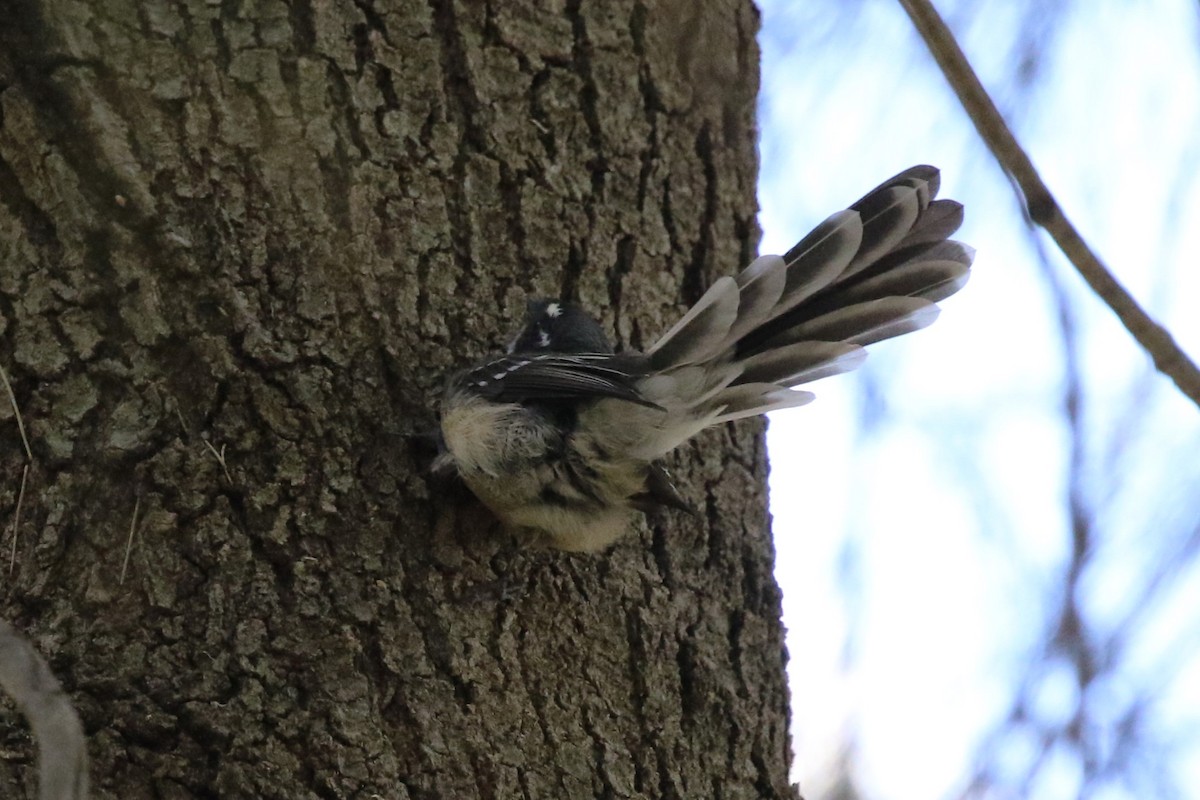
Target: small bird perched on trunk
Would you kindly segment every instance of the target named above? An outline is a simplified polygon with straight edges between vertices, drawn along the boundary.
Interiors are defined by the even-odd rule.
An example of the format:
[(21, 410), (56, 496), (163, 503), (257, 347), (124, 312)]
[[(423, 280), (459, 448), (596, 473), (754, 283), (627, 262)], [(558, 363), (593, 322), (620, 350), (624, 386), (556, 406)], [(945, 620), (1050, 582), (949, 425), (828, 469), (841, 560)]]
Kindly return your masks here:
[(967, 280), (974, 249), (948, 238), (962, 224), (962, 206), (953, 200), (936, 200), (940, 180), (937, 168), (916, 165), (885, 182), (848, 208), (831, 216), (783, 256), (760, 256), (735, 277), (719, 278), (681, 320), (645, 352), (614, 352), (599, 324), (577, 305), (555, 300), (531, 301), (526, 323), (505, 354), (450, 377), (441, 408), (442, 451), (434, 468), (458, 473), (471, 491), (507, 525), (529, 530), (551, 547), (575, 551), (599, 550), (627, 531), (633, 510), (654, 504), (683, 505), (657, 461), (707, 426), (808, 403), (815, 395), (792, 387), (857, 368), (866, 356), (863, 346), (928, 326), (939, 314), (935, 303), (959, 290)]

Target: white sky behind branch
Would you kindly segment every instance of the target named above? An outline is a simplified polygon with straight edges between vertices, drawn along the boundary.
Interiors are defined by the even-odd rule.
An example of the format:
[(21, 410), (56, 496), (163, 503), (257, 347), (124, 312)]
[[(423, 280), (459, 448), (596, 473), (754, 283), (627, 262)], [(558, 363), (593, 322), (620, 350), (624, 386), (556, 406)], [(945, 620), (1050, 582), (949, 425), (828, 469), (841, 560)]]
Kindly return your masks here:
[[(943, 168), (942, 195), (965, 202), (968, 218), (958, 237), (979, 249), (972, 280), (929, 330), (875, 347), (861, 376), (819, 382), (815, 404), (771, 417), (772, 506), (791, 657), (796, 776), (809, 798), (822, 797), (822, 781), (849, 735), (855, 740), (855, 778), (872, 800), (953, 797), (970, 773), (976, 748), (1006, 713), (1017, 682), (1039, 650), (1070, 546), (1065, 500), (1069, 434), (1062, 412), (1063, 353), (1052, 301), (1009, 186), (977, 137), (895, 1), (763, 0), (760, 201), (764, 252), (783, 252), (820, 220), (911, 163), (931, 163)], [(1079, 3), (1062, 21), (1035, 87), (1024, 97), (1002, 88), (1011, 82), (1019, 3), (938, 3), (1067, 213), (1123, 282), (1195, 358), (1200, 356), (1200, 176), (1200, 40), (1196, 9), (1185, 0)], [(1200, 519), (1200, 414), (1149, 366), (1149, 361), (1049, 243), (1057, 277), (1074, 302), (1085, 374), (1086, 487), (1104, 513), (1094, 526), (1100, 542), (1080, 592), (1089, 623), (1102, 632), (1138, 604), (1147, 573)], [(1200, 567), (1194, 558), (1143, 618), (1110, 680), (1095, 689), (1097, 714), (1109, 708), (1115, 718), (1141, 690), (1156, 699), (1149, 725), (1163, 740), (1181, 744), (1169, 759), (1174, 784), (1200, 799), (1200, 668), (1194, 631), (1200, 629)], [(1051, 664), (1036, 677), (1035, 713), (1052, 720), (1072, 712), (1078, 690), (1063, 665)], [(1025, 797), (1082, 797), (1078, 757), (1056, 752)], [(1019, 778), (1032, 755), (1029, 742), (1013, 734), (998, 751), (999, 768)], [(1117, 780), (1088, 790), (1102, 798), (1138, 797), (1136, 787)], [(1164, 665), (1176, 652), (1190, 653), (1161, 686)]]

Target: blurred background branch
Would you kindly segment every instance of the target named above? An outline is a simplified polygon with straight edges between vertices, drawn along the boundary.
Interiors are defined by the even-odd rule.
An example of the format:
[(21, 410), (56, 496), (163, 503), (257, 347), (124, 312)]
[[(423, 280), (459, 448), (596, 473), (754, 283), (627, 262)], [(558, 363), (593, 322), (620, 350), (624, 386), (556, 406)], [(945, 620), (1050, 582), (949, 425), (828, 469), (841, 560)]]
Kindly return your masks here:
[[(777, 567), (789, 636), (796, 776), (807, 796), (872, 800), (1055, 800), (1200, 799), (1200, 420), (1194, 400), (1158, 374), (1143, 348), (1030, 216), (1040, 211), (985, 145), (901, 5), (893, 0), (760, 0), (764, 15), (760, 204), (764, 252), (776, 252), (823, 215), (910, 162), (941, 167), (944, 195), (963, 201), (968, 215), (960, 236), (979, 250), (971, 284), (948, 303), (935, 327), (896, 346), (876, 348), (858, 378), (825, 382), (805, 410), (772, 416), (769, 438)], [(1103, 266), (1186, 351), (1200, 353), (1199, 293), (1200, 204), (1200, 6), (1194, 0), (935, 0), (1003, 119), (1083, 239), (1108, 262)]]
[(1177, 344), (1169, 332), (1150, 317), (1111, 273), (1068, 219), (982, 85), (946, 24), (929, 0), (899, 0), (987, 145), (1017, 187), (1031, 218), (1048, 232), (1071, 262), (1101, 299), (1111, 308), (1127, 329), (1152, 358), (1158, 370), (1171, 378), (1183, 393), (1200, 407), (1200, 371)]

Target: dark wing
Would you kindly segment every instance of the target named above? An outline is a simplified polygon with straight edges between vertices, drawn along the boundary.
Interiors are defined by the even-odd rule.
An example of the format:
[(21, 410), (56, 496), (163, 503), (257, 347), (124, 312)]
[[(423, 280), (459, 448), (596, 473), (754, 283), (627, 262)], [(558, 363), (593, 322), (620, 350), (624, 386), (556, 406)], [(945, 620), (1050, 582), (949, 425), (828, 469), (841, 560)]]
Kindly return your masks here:
[(472, 370), (460, 378), (460, 384), (469, 390), (495, 402), (514, 402), (578, 400), (602, 397), (611, 397), (655, 408), (660, 407), (640, 396), (633, 383), (645, 373), (639, 366), (641, 359), (618, 355), (596, 353), (572, 354), (516, 354), (495, 359)]

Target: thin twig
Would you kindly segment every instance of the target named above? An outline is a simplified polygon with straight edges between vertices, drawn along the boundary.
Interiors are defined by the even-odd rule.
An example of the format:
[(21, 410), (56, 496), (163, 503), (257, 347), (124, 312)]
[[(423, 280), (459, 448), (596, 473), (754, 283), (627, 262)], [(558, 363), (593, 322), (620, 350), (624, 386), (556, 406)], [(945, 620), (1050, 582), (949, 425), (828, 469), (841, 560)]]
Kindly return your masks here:
[(223, 444), (219, 452), (207, 438), (201, 440), (222, 468), (226, 478), (229, 483), (233, 483), (225, 458), (225, 445)]
[(27, 639), (18, 633), (7, 623), (0, 619), (0, 685), (14, 700), (29, 724), (38, 747), (39, 800), (85, 800), (88, 795), (88, 765), (84, 732), (76, 711), (46, 662)]
[(20, 516), (30, 464), (26, 463), (23, 468), (22, 477), (15, 509), (12, 528), (12, 539), (10, 555), (10, 560), (8, 572), (10, 577), (14, 571), (18, 537)]
[(127, 568), (133, 544), (140, 505), (140, 495), (135, 500), (135, 502), (130, 527), (119, 579), (119, 585), (123, 585), (126, 576)]
[(23, 420), (15, 395), (6, 373), (1, 365), (0, 368), (0, 381), (2, 381), (7, 391), (14, 412), (21, 437), (28, 460), (32, 463), (33, 459), (31, 448), (27, 437)]
[(1176, 343), (1170, 333), (1151, 318), (1115, 278), (1069, 221), (1013, 134), (977, 77), (947, 26), (929, 0), (900, 0), (976, 128), (997, 160), (1019, 189), (1031, 218), (1047, 231), (1092, 289), (1113, 311), (1139, 344), (1148, 352), (1158, 370), (1172, 379), (1183, 394), (1200, 406), (1200, 371)]

